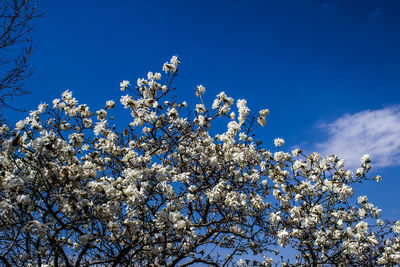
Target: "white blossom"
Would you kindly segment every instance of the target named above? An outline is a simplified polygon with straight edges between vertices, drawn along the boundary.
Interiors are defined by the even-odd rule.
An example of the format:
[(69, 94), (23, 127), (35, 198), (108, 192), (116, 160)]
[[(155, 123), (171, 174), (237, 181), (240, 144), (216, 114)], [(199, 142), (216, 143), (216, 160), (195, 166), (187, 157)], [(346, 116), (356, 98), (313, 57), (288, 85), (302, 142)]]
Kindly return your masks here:
[(130, 82), (127, 80), (123, 80), (120, 84), (120, 88), (122, 92), (126, 90), (130, 85)]
[(370, 155), (369, 154), (365, 154), (361, 157), (361, 161), (364, 162), (370, 162)]
[(200, 97), (202, 95), (205, 93), (205, 87), (202, 85), (198, 85), (196, 89), (196, 96)]
[(116, 103), (112, 100), (108, 100), (107, 102), (106, 100), (106, 107), (107, 109), (111, 109), (114, 108), (115, 104)]
[(282, 138), (277, 138), (275, 139), (274, 140), (274, 145), (277, 147), (283, 146), (285, 142)]

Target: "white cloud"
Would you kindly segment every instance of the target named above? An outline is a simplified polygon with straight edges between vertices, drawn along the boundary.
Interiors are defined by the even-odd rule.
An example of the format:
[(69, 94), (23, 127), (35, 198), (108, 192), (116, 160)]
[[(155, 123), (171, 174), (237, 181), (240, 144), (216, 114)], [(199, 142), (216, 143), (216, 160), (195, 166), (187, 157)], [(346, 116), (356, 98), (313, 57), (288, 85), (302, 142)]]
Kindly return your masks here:
[(383, 167), (395, 165), (400, 165), (400, 106), (395, 106), (377, 110), (367, 110), (352, 115), (346, 114), (335, 121), (331, 123), (327, 123), (320, 125), (328, 134), (326, 141), (316, 145), (317, 150), (324, 155), (335, 154), (345, 159), (346, 167), (360, 167), (360, 159), (363, 154), (370, 154), (373, 166)]

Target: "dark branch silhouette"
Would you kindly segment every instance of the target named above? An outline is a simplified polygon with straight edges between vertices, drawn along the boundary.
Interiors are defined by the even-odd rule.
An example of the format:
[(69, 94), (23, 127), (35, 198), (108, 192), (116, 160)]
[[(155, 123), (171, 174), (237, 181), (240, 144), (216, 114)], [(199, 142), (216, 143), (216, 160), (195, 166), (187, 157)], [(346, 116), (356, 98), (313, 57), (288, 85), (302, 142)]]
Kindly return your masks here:
[[(32, 70), (29, 66), (29, 60), (33, 50), (31, 33), (33, 29), (31, 23), (33, 19), (42, 15), (37, 8), (37, 1), (25, 0), (2, 0), (0, 6), (0, 113), (5, 108), (10, 108), (14, 110), (19, 110), (10, 103), (14, 97), (24, 95), (30, 92), (24, 88), (24, 80), (32, 74)], [(3, 116), (0, 114), (0, 120)]]

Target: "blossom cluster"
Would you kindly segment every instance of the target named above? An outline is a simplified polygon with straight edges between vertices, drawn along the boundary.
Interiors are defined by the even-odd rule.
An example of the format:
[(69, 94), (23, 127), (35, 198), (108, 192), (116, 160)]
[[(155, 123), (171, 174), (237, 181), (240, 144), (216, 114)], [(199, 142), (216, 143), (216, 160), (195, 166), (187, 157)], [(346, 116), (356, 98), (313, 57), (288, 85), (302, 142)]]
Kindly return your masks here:
[[(186, 102), (178, 103), (169, 96), (173, 79), (177, 76), (179, 61), (175, 56), (162, 67), (168, 77), (164, 81), (161, 73), (148, 73), (147, 78), (138, 79), (135, 86), (125, 79), (120, 85), (121, 91), (128, 92), (120, 98), (121, 105), (131, 113), (131, 122), (120, 131), (113, 127), (111, 114), (116, 102), (107, 100), (103, 109), (92, 111), (86, 104), (79, 104), (70, 91), (66, 91), (50, 105), (41, 104), (25, 118), (12, 127), (4, 125), (0, 126), (0, 238), (0, 261), (6, 266), (118, 266), (170, 266), (202, 263), (217, 266), (237, 265), (270, 266), (277, 261), (280, 247), (291, 247), (297, 252), (296, 256), (287, 260), (296, 265), (400, 265), (400, 222), (391, 222), (381, 218), (381, 210), (370, 202), (366, 196), (357, 196), (351, 184), (373, 180), (380, 181), (380, 176), (368, 178), (371, 162), (368, 155), (363, 156), (361, 166), (355, 173), (345, 168), (343, 160), (334, 155), (324, 158), (318, 154), (304, 155), (299, 148), (289, 153), (281, 150), (286, 142), (281, 138), (275, 138), (273, 152), (253, 138), (252, 130), (258, 125), (265, 126), (269, 109), (260, 110), (255, 117), (244, 99), (235, 100), (223, 92), (218, 94), (211, 105), (203, 101), (204, 86), (198, 85), (194, 93), (202, 100), (191, 109)], [(209, 129), (220, 118), (226, 119), (226, 130), (213, 135)]]

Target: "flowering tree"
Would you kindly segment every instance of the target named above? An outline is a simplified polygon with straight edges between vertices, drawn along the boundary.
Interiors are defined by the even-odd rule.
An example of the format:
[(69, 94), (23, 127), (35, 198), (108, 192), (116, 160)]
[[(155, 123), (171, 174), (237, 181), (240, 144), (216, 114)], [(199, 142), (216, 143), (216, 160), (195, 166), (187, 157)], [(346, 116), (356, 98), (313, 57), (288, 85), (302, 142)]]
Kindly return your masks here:
[[(178, 103), (169, 98), (173, 79), (177, 76), (178, 59), (174, 57), (162, 67), (166, 74), (163, 85), (160, 73), (148, 73), (147, 79), (138, 79), (136, 87), (123, 80), (120, 89), (131, 93), (121, 97), (121, 104), (132, 113), (132, 122), (119, 132), (109, 115), (116, 104), (111, 100), (107, 101), (104, 109), (93, 112), (85, 104), (79, 104), (69, 91), (64, 92), (61, 99), (55, 99), (51, 105), (42, 104), (11, 130), (5, 125), (1, 126), (0, 171), (0, 260), (4, 266), (182, 266), (200, 263), (216, 266), (240, 265), (269, 266), (277, 261), (280, 247), (291, 247), (297, 253), (283, 264), (312, 265), (322, 264), (371, 266), (380, 265), (392, 265), (400, 263), (400, 224), (380, 219), (380, 210), (361, 196), (354, 200), (352, 184), (374, 179), (379, 182), (381, 177), (367, 178), (370, 162), (368, 155), (363, 156), (362, 164), (355, 174), (345, 169), (343, 161), (334, 156), (323, 158), (316, 153), (306, 156), (298, 149), (288, 153), (281, 150), (285, 140), (276, 138), (274, 152), (263, 148), (261, 142), (253, 140), (252, 132), (257, 125), (265, 126), (268, 110), (261, 110), (257, 115), (250, 113), (245, 100), (236, 100), (221, 92), (210, 107), (203, 101), (204, 87), (200, 85), (195, 91), (200, 103), (192, 110), (186, 102)], [(224, 119), (227, 123), (227, 131), (212, 135), (209, 127)]]

